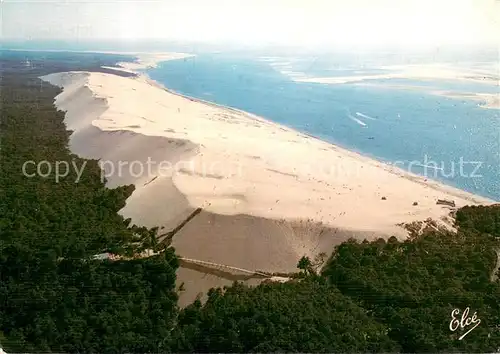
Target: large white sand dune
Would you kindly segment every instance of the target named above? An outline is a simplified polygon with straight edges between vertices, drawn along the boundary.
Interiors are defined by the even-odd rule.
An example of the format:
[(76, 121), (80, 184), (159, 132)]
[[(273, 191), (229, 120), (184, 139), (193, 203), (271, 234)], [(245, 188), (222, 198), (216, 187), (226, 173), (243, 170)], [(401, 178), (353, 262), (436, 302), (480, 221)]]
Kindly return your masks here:
[[(177, 251), (181, 256), (250, 269), (285, 272), (293, 271), (298, 259), (305, 254), (313, 256), (321, 252), (331, 252), (333, 246), (352, 236), (362, 238), (394, 235), (404, 237), (405, 231), (396, 224), (431, 218), (440, 220), (449, 214), (450, 209), (436, 204), (437, 199), (454, 199), (457, 206), (490, 202), (483, 198), (415, 176), (247, 113), (190, 99), (163, 89), (143, 77), (128, 78), (102, 73), (72, 72), (47, 75), (42, 79), (65, 88), (56, 98), (56, 105), (67, 112), (65, 121), (71, 133), (70, 150), (84, 157), (102, 159), (110, 186), (133, 183), (136, 189), (121, 212), (139, 225), (160, 226), (165, 231), (171, 230), (197, 208), (204, 209), (172, 239)], [(187, 291), (183, 302), (190, 301), (201, 287), (221, 285), (213, 275), (214, 281), (207, 280), (203, 274), (193, 277), (193, 270), (179, 271), (179, 280), (192, 285), (193, 291)], [(129, 163), (119, 172), (119, 163)], [(145, 171), (139, 173), (141, 163)], [(135, 169), (129, 170), (134, 160)]]

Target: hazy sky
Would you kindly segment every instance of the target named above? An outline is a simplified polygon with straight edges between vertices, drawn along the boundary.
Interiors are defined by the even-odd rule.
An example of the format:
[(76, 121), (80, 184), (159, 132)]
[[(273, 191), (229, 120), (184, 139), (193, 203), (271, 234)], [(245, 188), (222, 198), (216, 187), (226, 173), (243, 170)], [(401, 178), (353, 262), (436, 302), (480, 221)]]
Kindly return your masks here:
[(2, 0), (2, 38), (77, 38), (86, 39), (111, 38), (130, 39), (153, 38), (181, 40), (232, 41), (243, 43), (279, 42), (285, 44), (333, 44), (393, 44), (402, 45), (491, 44), (497, 45), (500, 41), (500, 0), (154, 0), (57, 0), (53, 1), (31, 0)]

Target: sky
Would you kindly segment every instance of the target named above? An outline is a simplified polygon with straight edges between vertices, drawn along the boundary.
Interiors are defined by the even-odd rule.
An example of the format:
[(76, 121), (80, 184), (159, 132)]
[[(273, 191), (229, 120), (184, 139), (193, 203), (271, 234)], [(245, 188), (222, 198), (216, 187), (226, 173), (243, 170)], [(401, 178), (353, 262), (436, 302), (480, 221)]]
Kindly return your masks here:
[(412, 46), (467, 45), (486, 45), (499, 47), (500, 41), (500, 0), (153, 0), (44, 0), (1, 0), (1, 31), (3, 39), (112, 39), (129, 40), (154, 39), (217, 42), (234, 42), (240, 44), (271, 43), (312, 46), (364, 45), (368, 46), (387, 45)]

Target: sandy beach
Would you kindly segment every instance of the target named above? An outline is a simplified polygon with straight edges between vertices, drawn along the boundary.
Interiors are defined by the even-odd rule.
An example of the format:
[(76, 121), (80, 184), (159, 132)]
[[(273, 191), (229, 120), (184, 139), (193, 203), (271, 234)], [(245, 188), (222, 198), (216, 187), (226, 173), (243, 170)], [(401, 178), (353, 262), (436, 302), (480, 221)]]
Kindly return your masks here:
[[(67, 112), (65, 122), (71, 133), (70, 150), (85, 158), (100, 159), (110, 187), (133, 183), (136, 189), (120, 213), (139, 225), (160, 227), (160, 233), (171, 231), (199, 207), (203, 210), (175, 235), (172, 242), (178, 254), (184, 257), (249, 269), (273, 272), (293, 272), (299, 258), (305, 254), (313, 258), (322, 252), (330, 253), (335, 245), (353, 236), (358, 239), (395, 236), (404, 238), (407, 232), (398, 224), (430, 218), (449, 225), (450, 207), (435, 204), (438, 199), (453, 199), (458, 207), (468, 204), (490, 203), (490, 200), (414, 175), (248, 113), (185, 97), (164, 89), (144, 76), (127, 77), (95, 72), (67, 72), (48, 75), (42, 79), (63, 88), (63, 92), (55, 98), (56, 107)], [(191, 302), (199, 292), (206, 292), (210, 287), (230, 284), (233, 279), (181, 266), (178, 272), (178, 283), (184, 282), (186, 290), (181, 297), (181, 305)], [(180, 54), (147, 55), (136, 63), (120, 64), (123, 69), (132, 72), (163, 60), (185, 58)]]
[(440, 90), (428, 90), (427, 92), (431, 94), (452, 98), (478, 101), (480, 106), (487, 109), (500, 109), (500, 78), (498, 75), (498, 68), (482, 69), (468, 69), (455, 67), (445, 64), (428, 64), (424, 65), (402, 65), (382, 66), (378, 68), (387, 72), (379, 74), (323, 77), (303, 78), (302, 77), (294, 78), (294, 81), (325, 84), (341, 84), (350, 83), (358, 85), (386, 87), (403, 89), (424, 90), (421, 86), (416, 86), (386, 83), (376, 83), (372, 80), (391, 79), (441, 80), (460, 82), (466, 82), (479, 83), (497, 88), (497, 93), (478, 93), (474, 92), (458, 93)]
[[(111, 52), (114, 54), (122, 54), (135, 55), (138, 59), (134, 62), (117, 62), (118, 70), (131, 73), (137, 73), (137, 71), (149, 68), (156, 67), (159, 62), (171, 60), (175, 60), (187, 58), (194, 56), (190, 54), (180, 53), (143, 53), (135, 52), (121, 53)], [(116, 67), (110, 67), (102, 66), (105, 68), (117, 69)]]

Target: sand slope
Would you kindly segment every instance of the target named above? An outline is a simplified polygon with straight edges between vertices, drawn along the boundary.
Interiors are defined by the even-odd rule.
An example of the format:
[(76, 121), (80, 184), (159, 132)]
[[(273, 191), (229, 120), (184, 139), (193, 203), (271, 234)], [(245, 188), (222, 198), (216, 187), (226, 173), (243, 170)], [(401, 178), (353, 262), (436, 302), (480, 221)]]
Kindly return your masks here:
[[(331, 252), (333, 246), (352, 236), (362, 238), (396, 235), (403, 238), (405, 233), (398, 223), (431, 218), (439, 221), (449, 213), (449, 209), (435, 204), (438, 198), (454, 199), (458, 206), (490, 202), (483, 198), (412, 175), (247, 113), (186, 98), (160, 88), (143, 77), (128, 78), (102, 73), (71, 72), (48, 75), (42, 78), (65, 89), (56, 99), (56, 105), (67, 112), (65, 122), (73, 133), (70, 138), (70, 150), (84, 157), (101, 159), (110, 186), (133, 183), (137, 188), (120, 212), (138, 225), (159, 226), (166, 231), (173, 229), (196, 208), (204, 209), (172, 239), (177, 251), (181, 256), (250, 269), (285, 272), (294, 270), (298, 259), (305, 254), (312, 257), (321, 252)], [(229, 282), (218, 277), (184, 269), (179, 271), (179, 282), (185, 281), (187, 290), (180, 301), (185, 303), (192, 300), (199, 290)], [(118, 171), (120, 162), (129, 164)], [(136, 168), (130, 170), (133, 160)], [(141, 174), (139, 165), (145, 170)], [(151, 167), (146, 169), (148, 160)]]

